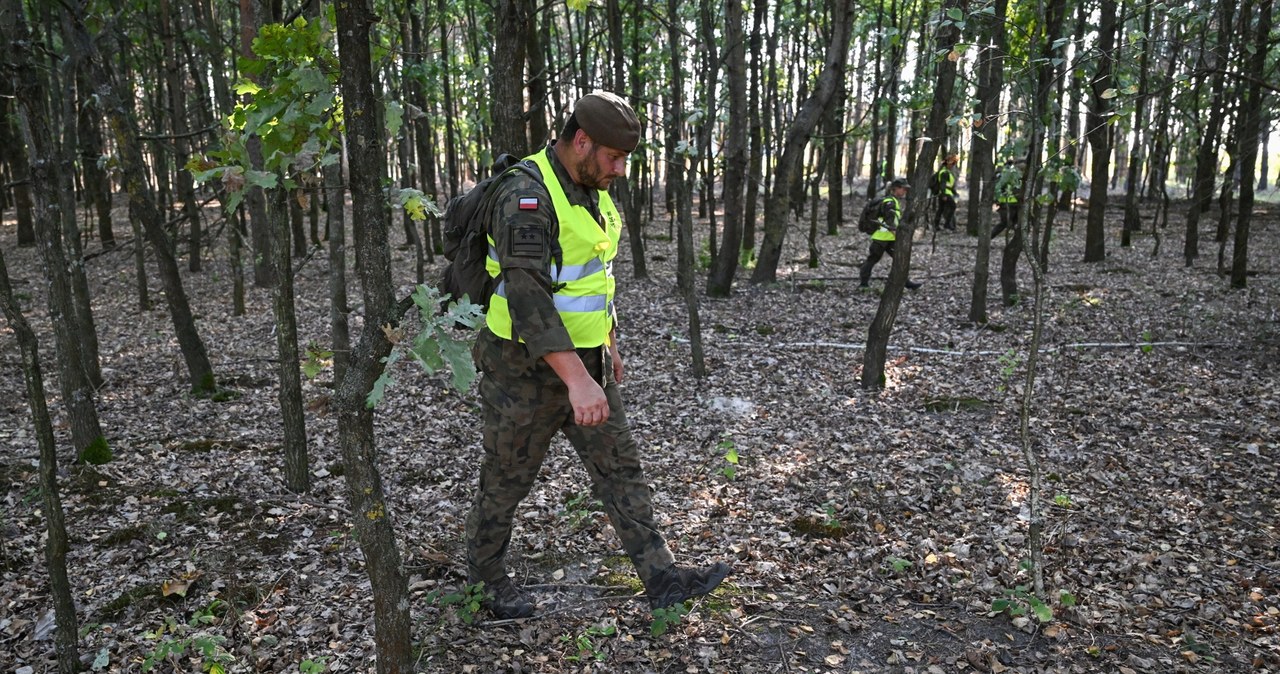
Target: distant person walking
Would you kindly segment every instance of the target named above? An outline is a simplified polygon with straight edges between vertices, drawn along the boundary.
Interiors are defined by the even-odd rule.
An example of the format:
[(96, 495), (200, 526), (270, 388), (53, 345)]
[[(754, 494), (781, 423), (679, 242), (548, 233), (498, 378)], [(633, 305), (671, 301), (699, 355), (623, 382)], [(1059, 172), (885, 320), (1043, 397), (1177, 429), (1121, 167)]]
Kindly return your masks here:
[(990, 235), (994, 238), (1010, 227), (1018, 227), (1020, 213), (1019, 194), (1022, 188), (1023, 177), (1021, 168), (1017, 165), (1013, 159), (1008, 159), (995, 176), (995, 199), (1000, 215), (1000, 222)]
[(947, 156), (942, 167), (933, 175), (930, 186), (937, 199), (938, 209), (932, 226), (936, 230), (944, 227), (950, 231), (956, 231), (956, 169), (959, 159), (958, 155), (953, 153)]
[[(890, 183), (889, 194), (880, 200), (878, 219), (878, 228), (872, 233), (868, 257), (860, 267), (860, 280), (859, 287), (867, 288), (874, 267), (886, 253), (893, 257), (896, 245), (896, 232), (901, 222), (902, 214), (902, 201), (911, 187), (905, 178), (896, 178)], [(909, 290), (919, 288), (921, 284), (908, 279), (905, 285)]]

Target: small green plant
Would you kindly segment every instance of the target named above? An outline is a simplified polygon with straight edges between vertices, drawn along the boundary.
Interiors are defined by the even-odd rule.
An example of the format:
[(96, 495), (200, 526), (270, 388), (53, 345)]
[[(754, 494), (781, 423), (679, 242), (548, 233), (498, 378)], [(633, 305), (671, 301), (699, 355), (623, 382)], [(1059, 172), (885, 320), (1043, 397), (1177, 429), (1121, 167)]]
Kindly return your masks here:
[(306, 351), (306, 359), (302, 365), (302, 372), (309, 379), (314, 379), (326, 366), (330, 364), (334, 352), (323, 349), (313, 341), (308, 344)]
[(709, 242), (704, 241), (698, 255), (698, 265), (700, 270), (705, 270), (710, 269), (712, 261)]
[(601, 649), (596, 640), (602, 638), (613, 637), (616, 633), (616, 628), (610, 624), (603, 626), (593, 626), (575, 636), (567, 634), (560, 636), (560, 642), (572, 645), (574, 652), (565, 656), (565, 660), (575, 662), (587, 660), (593, 660), (597, 662), (602, 662), (607, 658), (607, 654)]
[(320, 656), (315, 658), (304, 659), (299, 665), (299, 672), (302, 674), (321, 674), (326, 671), (326, 666), (327, 656)]
[(843, 527), (837, 516), (835, 506), (833, 502), (828, 502), (824, 504), (824, 518), (822, 522), (822, 526), (829, 529), (839, 529)]
[[(211, 635), (198, 632), (199, 628), (216, 623), (227, 610), (225, 602), (215, 599), (208, 604), (195, 610), (190, 620), (185, 624), (170, 616), (166, 616), (162, 625), (155, 630), (144, 633), (145, 638), (157, 641), (156, 647), (145, 655), (141, 668), (143, 672), (149, 672), (158, 664), (174, 658), (181, 658), (190, 648), (193, 656), (201, 660), (201, 671), (213, 674), (224, 674), (227, 667), (236, 660), (221, 647), (226, 638), (218, 635)], [(105, 658), (101, 652), (95, 662)]]
[(661, 636), (673, 627), (681, 622), (682, 618), (688, 613), (688, 607), (682, 602), (667, 608), (658, 608), (652, 610), (651, 635), (655, 637)]
[(893, 573), (899, 574), (903, 573), (912, 567), (913, 565), (911, 561), (897, 557), (890, 557), (886, 560), (889, 564), (889, 566)]
[(1150, 331), (1144, 331), (1141, 336), (1143, 344), (1140, 347), (1141, 352), (1145, 354), (1152, 352), (1154, 350), (1153, 339)]
[[(1004, 383), (1012, 378), (1020, 364), (1020, 359), (1016, 350), (1010, 348), (1005, 353), (998, 357), (997, 362), (1000, 367), (1000, 376)], [(1006, 390), (1006, 384), (1002, 383), (998, 386), (998, 390), (1002, 392)]]
[(426, 601), (430, 604), (437, 605), (443, 613), (451, 607), (459, 619), (465, 624), (470, 625), (474, 623), (484, 601), (491, 598), (491, 594), (485, 589), (485, 583), (482, 581), (478, 583), (465, 585), (459, 590), (455, 592), (447, 592), (443, 590), (434, 590), (426, 595)]
[(739, 455), (735, 443), (731, 440), (726, 438), (722, 440), (717, 444), (717, 448), (724, 451), (724, 459), (727, 465), (722, 468), (720, 472), (730, 481), (734, 480), (736, 476), (736, 471), (739, 464)]
[(603, 509), (603, 503), (593, 497), (589, 489), (583, 489), (566, 501), (564, 506), (557, 515), (567, 520), (571, 528), (576, 530), (582, 528), (591, 522), (595, 513)]
[[(1004, 598), (993, 600), (991, 608), (991, 616), (1006, 612), (1012, 617), (1026, 616), (1030, 612), (1042, 623), (1050, 622), (1054, 616), (1053, 608), (1030, 591), (1028, 585), (1023, 584), (1003, 591)], [(1074, 595), (1063, 590), (1059, 595), (1059, 604), (1064, 607), (1074, 606), (1076, 602)]]
[(1063, 508), (1070, 508), (1072, 505), (1071, 497), (1067, 494), (1063, 493), (1059, 493), (1054, 496), (1054, 504)]

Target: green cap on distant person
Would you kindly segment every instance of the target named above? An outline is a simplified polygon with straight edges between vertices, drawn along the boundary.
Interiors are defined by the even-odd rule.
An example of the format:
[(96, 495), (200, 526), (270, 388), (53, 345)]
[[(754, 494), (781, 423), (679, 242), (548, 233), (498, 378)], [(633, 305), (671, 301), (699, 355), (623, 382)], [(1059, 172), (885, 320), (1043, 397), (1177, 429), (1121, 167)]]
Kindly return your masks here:
[(639, 143), (641, 128), (635, 112), (625, 100), (613, 93), (602, 91), (597, 91), (580, 98), (575, 105), (574, 114), (580, 127), (594, 142), (629, 153), (634, 151)]

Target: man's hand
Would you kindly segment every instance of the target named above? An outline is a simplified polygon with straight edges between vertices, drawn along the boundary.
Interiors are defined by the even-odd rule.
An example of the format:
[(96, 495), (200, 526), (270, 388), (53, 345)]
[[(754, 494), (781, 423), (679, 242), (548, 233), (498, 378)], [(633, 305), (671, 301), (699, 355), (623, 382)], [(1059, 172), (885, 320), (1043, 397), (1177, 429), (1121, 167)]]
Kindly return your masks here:
[(575, 424), (582, 426), (595, 426), (603, 424), (609, 418), (609, 405), (603, 389), (593, 380), (589, 380), (583, 384), (569, 387), (569, 398), (574, 411)]
[(568, 388), (569, 399), (574, 411), (575, 424), (582, 426), (596, 426), (604, 423), (609, 418), (609, 402), (600, 384), (592, 377), (575, 351), (548, 353), (544, 358)]

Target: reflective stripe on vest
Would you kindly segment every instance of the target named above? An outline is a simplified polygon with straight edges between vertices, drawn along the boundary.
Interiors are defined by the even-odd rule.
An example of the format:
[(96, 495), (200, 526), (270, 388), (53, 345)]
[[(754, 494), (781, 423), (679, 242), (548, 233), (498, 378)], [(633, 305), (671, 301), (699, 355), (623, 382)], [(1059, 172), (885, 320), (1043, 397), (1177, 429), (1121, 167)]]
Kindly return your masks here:
[[(559, 243), (563, 259), (561, 266), (552, 263), (549, 273), (558, 288), (553, 294), (554, 304), (575, 346), (581, 348), (597, 347), (605, 343), (612, 325), (611, 320), (615, 287), (611, 262), (616, 255), (621, 236), (621, 218), (606, 190), (598, 191), (599, 209), (604, 227), (594, 219), (587, 208), (570, 204), (562, 186), (557, 179), (545, 150), (528, 158), (536, 164), (544, 177), (543, 183), (552, 201), (559, 228)], [(492, 296), (485, 323), (496, 336), (510, 339), (514, 333), (504, 282), (500, 281)], [(498, 278), (500, 274), (497, 253), (490, 238), (489, 260), (485, 263), (491, 277)]]
[[(872, 234), (871, 238), (875, 240), (888, 241), (896, 241), (896, 233), (886, 225), (883, 214), (879, 217), (880, 227)], [(894, 214), (893, 218), (895, 230), (901, 219), (901, 206), (896, 197), (889, 196), (884, 199), (892, 203)]]

